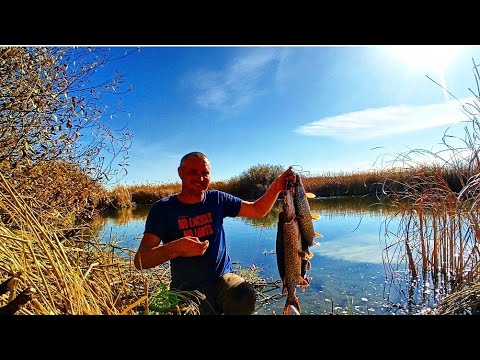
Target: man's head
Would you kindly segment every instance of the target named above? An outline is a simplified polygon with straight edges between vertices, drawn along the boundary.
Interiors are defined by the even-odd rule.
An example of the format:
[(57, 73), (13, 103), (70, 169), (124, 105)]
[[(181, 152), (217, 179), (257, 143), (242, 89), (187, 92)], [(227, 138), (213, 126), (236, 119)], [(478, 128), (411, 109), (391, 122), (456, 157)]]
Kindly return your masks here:
[(202, 152), (190, 152), (182, 157), (178, 171), (179, 176), (182, 181), (182, 192), (197, 196), (203, 196), (203, 193), (207, 190), (210, 183), (210, 163), (207, 157)]

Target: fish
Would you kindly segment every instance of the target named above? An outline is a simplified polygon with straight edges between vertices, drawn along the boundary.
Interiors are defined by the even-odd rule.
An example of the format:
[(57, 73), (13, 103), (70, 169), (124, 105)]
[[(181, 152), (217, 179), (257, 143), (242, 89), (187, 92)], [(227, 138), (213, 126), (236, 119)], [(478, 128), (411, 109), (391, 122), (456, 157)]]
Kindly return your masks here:
[[(313, 258), (313, 253), (309, 251), (308, 246), (306, 246), (304, 241), (302, 241), (302, 251), (304, 255), (303, 256), (301, 262), (301, 277), (305, 279), (309, 285), (310, 281), (306, 273), (311, 268), (311, 264), (310, 260)], [(302, 290), (305, 290), (305, 286), (302, 286)]]
[(321, 216), (317, 214), (312, 214), (309, 205), (308, 198), (314, 198), (315, 194), (306, 192), (301, 177), (297, 172), (295, 181), (292, 185), (294, 190), (294, 202), (295, 212), (298, 219), (299, 227), (303, 246), (302, 247), (305, 251), (309, 246), (315, 245), (314, 238), (317, 237), (321, 239), (322, 235), (314, 231), (313, 219), (317, 219)]
[(285, 190), (282, 195), (283, 195), (283, 205), (282, 210), (279, 214), (277, 226), (276, 247), (276, 255), (277, 265), (279, 272), (280, 278), (283, 280), (285, 276), (284, 255), (284, 223), (292, 221), (295, 216), (295, 210), (293, 205), (291, 195), (287, 200), (287, 193)]
[(292, 189), (284, 190), (283, 208), (279, 215), (276, 243), (277, 263), (280, 276), (282, 280), (282, 294), (287, 296), (283, 312), (284, 315), (289, 315), (291, 310), (291, 305), (298, 313), (302, 313), (298, 297), (296, 295), (296, 286), (301, 285), (303, 289), (310, 284), (302, 275), (302, 261), (308, 259), (308, 255), (302, 250), (302, 240), (298, 221), (295, 209)]

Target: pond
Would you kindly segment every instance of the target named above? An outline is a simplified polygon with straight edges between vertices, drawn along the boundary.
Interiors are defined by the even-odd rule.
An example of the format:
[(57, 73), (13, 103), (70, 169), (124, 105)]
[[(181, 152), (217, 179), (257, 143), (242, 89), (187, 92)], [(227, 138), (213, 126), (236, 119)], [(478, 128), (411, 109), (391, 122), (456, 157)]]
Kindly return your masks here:
[[(384, 263), (384, 250), (386, 245), (384, 240), (385, 224), (388, 219), (388, 226), (396, 227), (396, 220), (389, 205), (380, 203), (374, 198), (347, 198), (309, 199), (312, 212), (320, 214), (320, 219), (314, 221), (315, 231), (322, 234), (322, 238), (315, 238), (319, 244), (309, 248), (315, 254), (311, 262), (311, 268), (307, 273), (310, 278), (310, 284), (303, 293), (299, 287), (297, 293), (303, 314), (321, 315), (334, 313), (341, 314), (364, 314), (368, 315), (405, 314), (410, 311), (407, 298), (402, 291), (402, 286), (397, 284), (398, 274), (391, 274)], [(224, 226), (231, 258), (238, 267), (247, 268), (254, 266), (258, 269), (259, 276), (272, 283), (280, 279), (276, 261), (275, 247), (278, 215), (281, 204), (279, 201), (265, 219), (224, 218)], [(121, 246), (137, 249), (144, 231), (145, 220), (150, 206), (106, 212), (99, 230), (102, 241), (112, 241)], [(281, 314), (287, 297), (280, 297), (281, 287), (269, 289), (271, 300), (260, 303), (255, 314), (261, 315)]]

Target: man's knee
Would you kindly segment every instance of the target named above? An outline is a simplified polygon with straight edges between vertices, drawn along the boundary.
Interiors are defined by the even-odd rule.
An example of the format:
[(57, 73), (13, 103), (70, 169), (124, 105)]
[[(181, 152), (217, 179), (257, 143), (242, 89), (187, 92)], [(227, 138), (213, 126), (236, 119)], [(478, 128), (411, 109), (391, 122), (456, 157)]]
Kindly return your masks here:
[(239, 276), (235, 274), (226, 274), (223, 278), (224, 282), (221, 285), (220, 293), (220, 298), (222, 305), (223, 313), (233, 315), (251, 315), (255, 310), (256, 294), (253, 285), (249, 283)]
[(232, 295), (232, 302), (228, 305), (230, 305), (223, 313), (228, 314), (250, 315), (254, 312), (255, 308), (256, 296), (255, 291), (253, 285), (245, 281), (244, 282), (235, 287), (231, 289)]

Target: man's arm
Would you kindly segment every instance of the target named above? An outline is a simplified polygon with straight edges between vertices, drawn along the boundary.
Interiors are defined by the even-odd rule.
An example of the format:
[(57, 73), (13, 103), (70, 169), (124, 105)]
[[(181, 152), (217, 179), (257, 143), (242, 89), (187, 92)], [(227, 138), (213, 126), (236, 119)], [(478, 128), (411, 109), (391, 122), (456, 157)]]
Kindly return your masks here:
[(165, 244), (160, 244), (161, 240), (157, 235), (150, 233), (144, 233), (142, 240), (136, 253), (134, 259), (134, 265), (138, 270), (151, 268), (164, 263), (178, 256), (190, 257), (193, 256), (203, 255), (208, 247), (210, 241), (206, 240), (202, 242), (197, 237), (189, 236), (178, 239)]
[(253, 202), (246, 201), (242, 201), (239, 213), (237, 216), (243, 217), (254, 218), (260, 218), (265, 216), (269, 213), (273, 206), (280, 192), (286, 189), (286, 185), (288, 181), (295, 182), (295, 174), (290, 166), (289, 168), (276, 179), (272, 183), (265, 194), (260, 197), (260, 198)]

